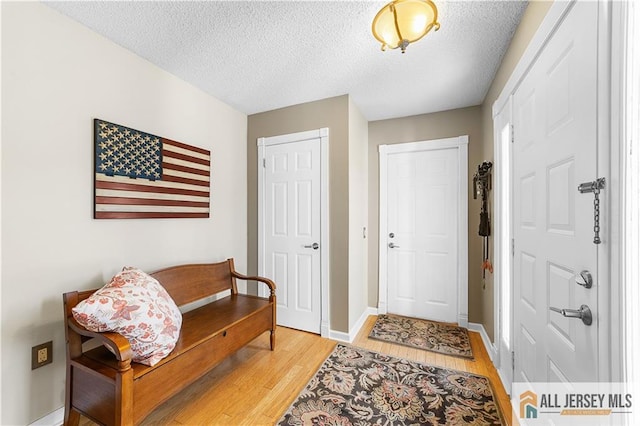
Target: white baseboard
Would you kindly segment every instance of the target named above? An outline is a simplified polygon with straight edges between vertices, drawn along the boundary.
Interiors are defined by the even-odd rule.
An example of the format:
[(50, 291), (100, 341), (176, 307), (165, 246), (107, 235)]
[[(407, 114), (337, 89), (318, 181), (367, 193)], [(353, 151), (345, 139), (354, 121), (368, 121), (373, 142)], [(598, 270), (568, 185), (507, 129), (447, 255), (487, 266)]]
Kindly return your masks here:
[(378, 315), (378, 311), (377, 308), (367, 307), (364, 311), (361, 316), (351, 329), (350, 332), (350, 338), (351, 338), (350, 342), (352, 342), (357, 336), (367, 319), (371, 315)]
[(502, 373), (500, 369), (497, 369), (498, 375), (506, 392), (509, 397), (511, 397), (511, 388), (506, 386), (505, 376), (504, 378)]
[(371, 307), (367, 307), (351, 329), (348, 333), (331, 330), (329, 330), (329, 338), (335, 340), (348, 343), (352, 343), (355, 339), (360, 331), (366, 320), (370, 315), (378, 315), (378, 309)]
[(468, 315), (466, 314), (459, 314), (458, 319), (458, 324), (460, 327), (469, 328)]
[(492, 361), (496, 358), (497, 353), (496, 349), (490, 340), (483, 325), (476, 323), (468, 323), (468, 330), (474, 331), (480, 333), (483, 343), (487, 352), (489, 356)]
[(349, 337), (349, 333), (341, 332), (333, 330), (330, 330), (329, 333), (328, 338), (334, 340), (347, 343), (350, 343)]
[(63, 424), (64, 416), (64, 407), (60, 407), (60, 408), (41, 418), (30, 424), (30, 426), (59, 426)]
[(320, 333), (321, 337), (326, 338), (331, 338), (330, 335), (331, 331), (329, 325), (327, 321), (322, 321), (321, 324), (321, 331)]
[(507, 385), (506, 387), (504, 377), (500, 373), (500, 369), (496, 366), (497, 354), (497, 348), (491, 343), (489, 338), (483, 325), (475, 323), (470, 323), (468, 328), (469, 330), (479, 332), (482, 338), (483, 343), (488, 354), (497, 372), (504, 389), (511, 389)]

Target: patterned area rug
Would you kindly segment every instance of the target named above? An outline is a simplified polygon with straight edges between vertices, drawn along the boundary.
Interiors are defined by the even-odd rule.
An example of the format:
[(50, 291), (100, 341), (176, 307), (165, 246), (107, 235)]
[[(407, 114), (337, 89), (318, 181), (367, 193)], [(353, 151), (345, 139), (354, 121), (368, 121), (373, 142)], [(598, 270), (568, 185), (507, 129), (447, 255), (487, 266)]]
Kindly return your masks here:
[(350, 425), (393, 425), (406, 424), (437, 425), (504, 425), (488, 378), (463, 372), (426, 365), (354, 347), (338, 344), (334, 350), (279, 421), (278, 425), (298, 425), (317, 424), (345, 426)]
[(384, 314), (379, 315), (371, 332), (369, 338), (400, 344), (449, 355), (474, 359), (467, 329), (453, 325), (419, 319)]

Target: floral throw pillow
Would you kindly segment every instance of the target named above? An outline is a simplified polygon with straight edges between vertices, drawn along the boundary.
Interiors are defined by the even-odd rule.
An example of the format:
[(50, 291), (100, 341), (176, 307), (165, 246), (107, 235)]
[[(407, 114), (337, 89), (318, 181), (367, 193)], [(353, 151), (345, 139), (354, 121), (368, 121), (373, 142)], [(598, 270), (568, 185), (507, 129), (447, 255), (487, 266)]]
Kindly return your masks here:
[(88, 330), (96, 332), (116, 332), (127, 338), (133, 352), (133, 361), (152, 366), (168, 355), (174, 348), (179, 335), (182, 322), (182, 316), (174, 301), (157, 280), (137, 268), (125, 267), (122, 271), (113, 277), (110, 282), (73, 308), (72, 313), (75, 319)]

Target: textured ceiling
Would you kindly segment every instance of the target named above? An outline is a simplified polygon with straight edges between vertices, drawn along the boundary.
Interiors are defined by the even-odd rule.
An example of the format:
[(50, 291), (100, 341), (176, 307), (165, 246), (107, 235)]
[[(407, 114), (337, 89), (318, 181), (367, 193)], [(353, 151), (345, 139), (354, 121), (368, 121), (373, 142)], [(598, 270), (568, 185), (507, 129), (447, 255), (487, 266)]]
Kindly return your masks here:
[(117, 1), (53, 2), (47, 4), (173, 74), (187, 81), (246, 114), (251, 114), (349, 93), (367, 120), (375, 120), (407, 116), (477, 105), (482, 102), (526, 6), (524, 1), (437, 1), (441, 28), (409, 47), (404, 55), (398, 50), (382, 51), (371, 33), (371, 20), (386, 1), (301, 1), (121, 2)]

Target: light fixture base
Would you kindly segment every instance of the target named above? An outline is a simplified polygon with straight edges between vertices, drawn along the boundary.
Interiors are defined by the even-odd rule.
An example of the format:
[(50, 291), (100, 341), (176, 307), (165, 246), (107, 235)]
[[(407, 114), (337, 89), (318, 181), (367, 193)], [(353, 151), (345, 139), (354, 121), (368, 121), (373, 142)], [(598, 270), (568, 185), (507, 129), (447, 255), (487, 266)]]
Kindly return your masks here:
[(404, 54), (406, 50), (406, 49), (409, 45), (410, 44), (408, 40), (404, 39), (400, 41), (398, 47), (402, 48), (401, 49), (402, 54)]

